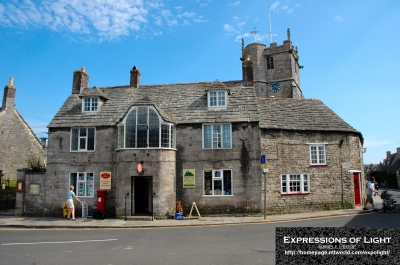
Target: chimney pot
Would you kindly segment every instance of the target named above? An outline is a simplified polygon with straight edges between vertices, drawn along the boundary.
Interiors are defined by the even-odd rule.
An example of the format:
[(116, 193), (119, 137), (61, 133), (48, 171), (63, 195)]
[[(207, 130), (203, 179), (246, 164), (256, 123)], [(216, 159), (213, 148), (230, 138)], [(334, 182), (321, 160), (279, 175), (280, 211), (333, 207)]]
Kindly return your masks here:
[(9, 84), (9, 86), (13, 86), (13, 84), (14, 78), (12, 77), (10, 77)]

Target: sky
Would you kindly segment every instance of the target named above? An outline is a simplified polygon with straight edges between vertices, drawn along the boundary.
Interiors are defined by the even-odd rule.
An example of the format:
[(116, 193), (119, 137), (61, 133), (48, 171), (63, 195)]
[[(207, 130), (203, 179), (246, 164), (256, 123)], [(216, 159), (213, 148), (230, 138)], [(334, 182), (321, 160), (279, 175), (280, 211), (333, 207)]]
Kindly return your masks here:
[[(90, 76), (89, 87), (129, 85), (130, 71), (135, 65), (141, 72), (141, 85), (189, 82), (241, 80), (242, 76), (241, 69), (241, 38), (246, 45), (256, 41), (269, 45), (271, 40), (281, 46), (287, 38), (287, 29), (290, 28), (292, 44), (298, 48), (300, 65), (305, 67), (300, 71), (301, 87), (304, 97), (319, 99), (350, 125), (362, 133), (366, 150), (364, 154), (364, 164), (379, 163), (386, 157), (386, 152), (395, 153), (400, 145), (400, 86), (398, 81), (400, 56), (400, 0), (282, 0), (278, 1), (256, 0), (102, 0), (82, 1), (78, 0), (0, 0), (0, 85), (7, 86), (12, 76), (16, 89), (16, 108), (39, 137), (46, 137), (47, 126), (71, 93), (73, 72), (84, 67)], [(256, 30), (256, 35), (249, 33)]]

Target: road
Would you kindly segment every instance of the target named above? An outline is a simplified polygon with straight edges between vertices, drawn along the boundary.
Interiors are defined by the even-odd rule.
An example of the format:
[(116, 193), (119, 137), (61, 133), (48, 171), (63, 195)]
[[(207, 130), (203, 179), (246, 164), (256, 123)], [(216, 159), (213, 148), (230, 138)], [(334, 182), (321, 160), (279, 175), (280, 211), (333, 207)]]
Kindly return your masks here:
[(292, 222), (236, 225), (193, 227), (170, 228), (136, 229), (46, 229), (42, 230), (32, 229), (0, 229), (0, 264), (36, 264), (78, 264), (95, 265), (110, 264), (114, 265), (125, 264), (254, 264), (275, 264), (275, 227), (400, 227), (398, 220), (400, 214), (392, 213), (373, 213), (356, 216), (333, 217)]

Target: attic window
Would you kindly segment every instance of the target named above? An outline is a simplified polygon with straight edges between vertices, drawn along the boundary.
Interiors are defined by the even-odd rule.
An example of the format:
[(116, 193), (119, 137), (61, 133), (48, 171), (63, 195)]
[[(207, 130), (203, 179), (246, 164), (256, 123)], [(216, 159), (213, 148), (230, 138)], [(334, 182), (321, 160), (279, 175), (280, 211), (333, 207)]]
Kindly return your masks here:
[(97, 112), (98, 110), (98, 98), (83, 98), (82, 106), (83, 112)]
[(207, 93), (208, 103), (208, 107), (211, 108), (216, 108), (227, 107), (227, 91), (208, 91)]

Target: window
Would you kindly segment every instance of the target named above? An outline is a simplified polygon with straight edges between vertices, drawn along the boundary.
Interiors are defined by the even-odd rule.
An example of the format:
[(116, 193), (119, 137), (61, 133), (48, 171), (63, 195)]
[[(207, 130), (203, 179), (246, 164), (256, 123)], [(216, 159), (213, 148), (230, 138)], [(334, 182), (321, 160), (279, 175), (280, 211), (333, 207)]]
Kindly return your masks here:
[(173, 124), (164, 122), (159, 116), (156, 110), (152, 107), (133, 107), (123, 121), (118, 127), (118, 148), (175, 148), (175, 127)]
[(268, 71), (270, 69), (274, 69), (274, 62), (273, 57), (267, 57), (267, 67)]
[(95, 149), (95, 128), (72, 128), (71, 131), (71, 151), (94, 151)]
[(310, 192), (309, 179), (309, 175), (307, 174), (282, 174), (281, 177), (281, 194), (309, 194)]
[(310, 144), (310, 164), (313, 165), (326, 165), (326, 159), (325, 144)]
[(208, 107), (212, 108), (219, 107), (226, 107), (227, 105), (227, 91), (212, 91), (208, 92)]
[(232, 177), (231, 170), (205, 170), (204, 173), (204, 195), (220, 195), (218, 196), (232, 195)]
[(231, 148), (231, 124), (213, 124), (211, 125), (203, 125), (203, 148), (206, 149), (220, 149), (218, 148), (226, 149)]
[(76, 173), (70, 173), (69, 182), (69, 186), (74, 186), (74, 191), (76, 195), (76, 196), (83, 197), (94, 197), (94, 173), (80, 172)]
[(98, 98), (83, 98), (83, 112), (97, 112), (98, 108)]

